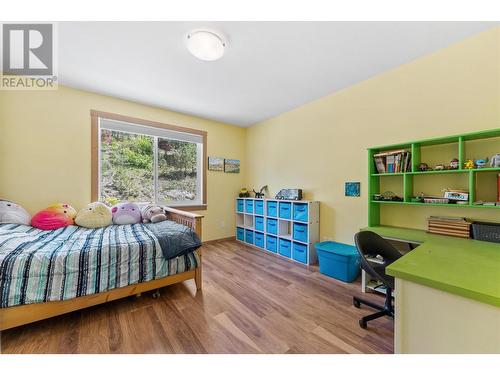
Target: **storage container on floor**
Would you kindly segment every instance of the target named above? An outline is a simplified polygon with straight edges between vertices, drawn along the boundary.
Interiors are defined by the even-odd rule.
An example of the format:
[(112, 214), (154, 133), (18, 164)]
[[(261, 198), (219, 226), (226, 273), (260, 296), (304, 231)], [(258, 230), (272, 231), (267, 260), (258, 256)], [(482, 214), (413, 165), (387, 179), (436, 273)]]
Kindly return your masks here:
[(326, 275), (345, 282), (352, 282), (358, 277), (360, 270), (360, 257), (357, 249), (353, 246), (331, 241), (324, 242), (318, 243), (315, 246), (317, 252), (320, 272)]

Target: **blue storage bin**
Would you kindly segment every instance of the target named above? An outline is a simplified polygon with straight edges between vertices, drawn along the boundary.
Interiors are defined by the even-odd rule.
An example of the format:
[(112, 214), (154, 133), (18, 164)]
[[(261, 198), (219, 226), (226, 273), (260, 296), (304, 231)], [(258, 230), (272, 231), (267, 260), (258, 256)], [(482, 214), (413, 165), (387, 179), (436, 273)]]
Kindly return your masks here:
[(246, 200), (245, 203), (245, 212), (248, 213), (253, 213), (254, 209), (254, 201), (252, 200)]
[(291, 211), (292, 206), (290, 202), (279, 202), (279, 217), (285, 219), (291, 219), (292, 216)]
[(244, 200), (242, 199), (238, 199), (237, 202), (237, 212), (244, 212)]
[(262, 233), (257, 233), (257, 231), (254, 235), (255, 240), (255, 244), (257, 247), (264, 248), (264, 234)]
[(255, 200), (255, 214), (260, 215), (264, 215), (264, 201), (262, 200)]
[(264, 218), (259, 216), (255, 216), (255, 230), (264, 232)]
[(293, 226), (293, 239), (298, 241), (307, 242), (308, 242), (308, 231), (307, 224), (294, 223)]
[(237, 230), (237, 239), (241, 241), (244, 241), (245, 237), (244, 229), (238, 227)]
[(307, 246), (303, 244), (295, 242), (293, 244), (292, 258), (297, 261), (302, 263), (307, 264)]
[(308, 204), (306, 203), (294, 203), (293, 206), (293, 219), (297, 221), (308, 222)]
[(267, 216), (273, 217), (277, 217), (278, 212), (278, 206), (276, 201), (267, 201)]
[(280, 238), (279, 241), (279, 246), (278, 251), (280, 255), (290, 258), (291, 256), (291, 241)]
[(272, 219), (268, 218), (267, 220), (266, 231), (269, 233), (277, 235), (278, 233), (278, 222), (276, 219)]
[(357, 249), (353, 246), (330, 241), (318, 243), (315, 246), (317, 252), (320, 272), (331, 277), (347, 282), (352, 282), (358, 277), (360, 270), (360, 257)]
[(278, 252), (277, 251), (278, 240), (277, 237), (266, 235), (266, 249), (274, 253)]
[(245, 242), (251, 244), (255, 243), (254, 242), (254, 232), (251, 230), (246, 229), (245, 232)]

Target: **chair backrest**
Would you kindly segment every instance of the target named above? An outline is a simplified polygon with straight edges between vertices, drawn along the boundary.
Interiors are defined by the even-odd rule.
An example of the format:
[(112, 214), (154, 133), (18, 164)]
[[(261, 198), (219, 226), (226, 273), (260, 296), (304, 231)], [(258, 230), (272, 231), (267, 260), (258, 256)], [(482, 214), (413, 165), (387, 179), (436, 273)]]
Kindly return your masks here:
[[(362, 269), (373, 277), (381, 281), (385, 284), (393, 288), (393, 278), (386, 275), (385, 272), (385, 268), (403, 255), (398, 250), (387, 241), (377, 234), (370, 231), (363, 231), (356, 233), (355, 238), (356, 247), (361, 257), (361, 265)], [(383, 258), (380, 266), (368, 261), (366, 257), (374, 257), (379, 255)]]

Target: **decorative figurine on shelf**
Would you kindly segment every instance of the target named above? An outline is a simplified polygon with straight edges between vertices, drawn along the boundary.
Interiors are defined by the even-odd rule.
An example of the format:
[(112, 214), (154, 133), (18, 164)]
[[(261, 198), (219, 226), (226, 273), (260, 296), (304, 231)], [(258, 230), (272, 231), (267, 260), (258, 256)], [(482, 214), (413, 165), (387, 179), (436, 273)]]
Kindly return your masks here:
[(490, 167), (495, 168), (500, 168), (500, 153), (497, 153), (491, 157), (490, 163)]
[(420, 163), (418, 168), (420, 172), (421, 171), (427, 171), (431, 169), (429, 167), (428, 164), (424, 163)]
[(453, 158), (450, 162), (449, 167), (449, 169), (454, 170), (458, 169), (459, 167), (459, 160), (457, 158)]
[(423, 203), (424, 201), (425, 194), (422, 191), (420, 194), (416, 195), (416, 196), (411, 198), (411, 202), (416, 203)]
[(239, 196), (241, 198), (246, 198), (250, 197), (250, 194), (246, 188), (242, 188), (240, 191)]
[(488, 163), (488, 158), (484, 158), (486, 159), (476, 159), (474, 162), (475, 167), (478, 168), (482, 168), (486, 167), (487, 161)]
[(403, 201), (403, 199), (395, 194), (394, 192), (390, 191), (385, 191), (385, 192), (381, 194), (382, 199), (380, 200), (387, 201)]
[(467, 169), (473, 169), (474, 167), (474, 161), (470, 159), (467, 159), (464, 164), (464, 168)]
[(434, 168), (434, 170), (439, 171), (441, 171), (446, 169), (445, 166), (446, 165), (440, 164), (436, 165)]
[(263, 191), (267, 191), (268, 187), (267, 185), (266, 185), (262, 187), (259, 192), (256, 192), (253, 188), (253, 193), (255, 194), (255, 198), (262, 199), (260, 198), (264, 198), (265, 195)]

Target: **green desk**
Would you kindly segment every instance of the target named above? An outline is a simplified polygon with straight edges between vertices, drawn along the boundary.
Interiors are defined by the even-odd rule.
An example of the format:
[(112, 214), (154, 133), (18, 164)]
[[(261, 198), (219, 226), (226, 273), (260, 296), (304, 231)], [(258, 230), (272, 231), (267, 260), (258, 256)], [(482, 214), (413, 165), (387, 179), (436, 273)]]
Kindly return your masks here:
[(382, 226), (377, 226), (362, 229), (372, 231), (385, 238), (422, 244), (414, 250), (408, 253), (387, 268), (387, 273), (395, 277), (408, 280), (434, 288), (500, 307), (500, 244), (479, 241), (432, 234), (419, 230)]
[[(421, 230), (417, 230), (384, 226), (362, 228), (373, 231), (385, 238), (406, 242), (421, 243), (416, 249), (406, 254), (387, 268), (387, 273), (396, 278), (396, 304), (400, 314), (406, 316), (405, 322), (396, 323), (396, 349), (403, 353), (418, 352), (492, 352), (498, 352), (500, 347), (500, 281), (500, 244), (431, 234)], [(493, 333), (491, 345), (478, 351), (474, 350), (480, 346), (470, 347), (462, 345), (471, 345), (476, 341), (470, 337), (469, 332), (482, 332), (483, 341), (488, 342), (483, 336)], [(440, 348), (433, 351), (430, 342), (432, 335), (445, 328), (449, 337)], [(403, 335), (408, 336), (408, 332), (413, 332), (413, 336), (418, 337), (424, 331), (429, 337), (426, 343), (416, 342), (400, 336), (398, 344), (398, 326)], [(415, 315), (415, 309), (428, 320), (422, 321), (418, 329), (411, 326), (421, 318)], [(440, 337), (436, 337), (434, 341), (438, 346)], [(467, 330), (468, 334), (459, 335), (463, 330)], [(425, 329), (434, 325), (432, 332)], [(457, 322), (455, 327), (451, 323), (455, 318)], [(480, 325), (472, 330), (472, 324)], [(457, 318), (463, 313), (462, 319)]]

